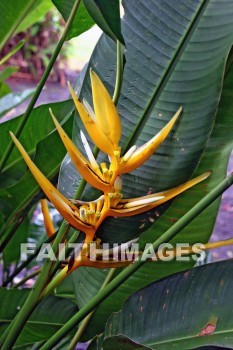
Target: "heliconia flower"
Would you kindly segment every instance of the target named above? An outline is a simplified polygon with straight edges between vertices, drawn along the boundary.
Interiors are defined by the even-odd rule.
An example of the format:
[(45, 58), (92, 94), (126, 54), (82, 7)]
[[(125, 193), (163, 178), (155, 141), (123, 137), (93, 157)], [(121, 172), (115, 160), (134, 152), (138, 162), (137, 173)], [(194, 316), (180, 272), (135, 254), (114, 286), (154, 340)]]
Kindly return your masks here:
[(81, 138), (87, 154), (88, 160), (82, 155), (61, 127), (54, 116), (52, 115), (55, 124), (66, 149), (80, 174), (93, 186), (103, 191), (109, 191), (115, 180), (119, 175), (130, 172), (142, 165), (150, 157), (166, 138), (180, 115), (183, 107), (180, 107), (171, 120), (166, 124), (164, 128), (151, 139), (139, 148), (135, 144), (121, 157), (121, 150), (118, 144), (121, 136), (121, 122), (116, 108), (108, 92), (96, 73), (90, 70), (90, 74), (91, 80), (94, 112), (86, 100), (80, 101), (69, 83), (68, 86), (72, 97), (81, 119), (90, 137), (96, 146), (102, 151), (110, 157), (110, 167), (105, 163), (98, 165), (94, 157), (83, 132), (81, 132)]
[(167, 201), (207, 178), (210, 174), (210, 172), (205, 173), (181, 185), (169, 190), (137, 198), (128, 199), (124, 199), (121, 192), (122, 190), (122, 182), (120, 177), (117, 177), (113, 185), (113, 192), (106, 192), (95, 201), (87, 202), (78, 200), (74, 201), (70, 201), (63, 196), (44, 175), (33, 162), (30, 158), (21, 144), (15, 137), (13, 133), (10, 133), (13, 140), (33, 175), (48, 198), (64, 218), (75, 228), (82, 231), (86, 234), (86, 242), (91, 242), (96, 232), (96, 231), (104, 220), (106, 218), (110, 216), (121, 217), (136, 215), (149, 210)]

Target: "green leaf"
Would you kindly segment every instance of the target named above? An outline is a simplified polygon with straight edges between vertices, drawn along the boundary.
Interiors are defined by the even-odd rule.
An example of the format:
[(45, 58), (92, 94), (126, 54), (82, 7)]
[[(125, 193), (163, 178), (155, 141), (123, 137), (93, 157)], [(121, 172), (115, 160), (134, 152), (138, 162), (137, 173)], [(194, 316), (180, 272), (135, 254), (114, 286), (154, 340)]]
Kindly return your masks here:
[[(0, 98), (10, 93), (11, 93), (11, 89), (9, 85), (5, 83), (5, 80), (9, 78), (14, 72), (17, 72), (18, 68), (16, 67), (7, 67), (2, 71), (0, 73)], [(1, 104), (1, 98), (0, 100), (0, 106)], [(1, 114), (0, 112), (0, 116), (1, 118)]]
[(11, 93), (11, 89), (9, 85), (2, 81), (0, 83), (0, 98), (10, 93)]
[[(63, 127), (69, 135), (72, 129), (73, 118), (68, 118), (72, 112), (71, 101), (66, 101), (47, 105), (43, 105), (34, 109), (20, 137), (20, 140), (29, 154), (30, 154), (40, 169), (49, 179), (53, 179), (57, 175), (61, 161), (65, 154), (65, 149), (56, 131), (54, 131), (55, 127), (49, 113), (49, 107), (51, 107), (54, 113), (60, 122), (65, 121)], [(36, 181), (29, 171), (26, 172), (26, 166), (17, 149), (14, 149), (9, 160), (9, 163), (0, 177), (1, 181), (0, 198), (0, 211), (3, 213), (6, 224), (8, 225), (17, 218), (19, 213), (31, 202), (33, 198), (41, 192), (39, 187)], [(0, 153), (1, 157), (9, 141), (9, 130), (15, 131), (22, 117), (18, 117), (0, 125), (1, 142), (2, 146)]]
[(35, 23), (44, 18), (45, 16), (48, 12), (53, 6), (52, 2), (49, 0), (37, 0), (32, 7), (30, 11), (27, 16), (23, 19), (16, 31), (16, 34), (22, 32), (26, 30), (30, 27)]
[[(25, 345), (48, 339), (78, 311), (77, 305), (72, 302), (59, 297), (49, 296), (44, 299), (35, 310), (27, 323), (16, 344), (16, 346)], [(0, 329), (2, 334), (24, 303), (30, 291), (31, 290), (8, 290), (1, 288), (0, 291), (1, 302), (0, 307)]]
[[(182, 195), (177, 198), (159, 220), (148, 230), (141, 236), (140, 243), (142, 247), (147, 243), (153, 242), (175, 222), (180, 218), (196, 203), (203, 197), (202, 189), (207, 193), (217, 185), (225, 176), (229, 157), (233, 146), (232, 133), (233, 111), (233, 65), (231, 65), (224, 82), (224, 87), (215, 124), (208, 144), (200, 164), (196, 172), (196, 175), (200, 173), (205, 169), (213, 169), (214, 171), (212, 175), (205, 184), (201, 184)], [(86, 333), (86, 339), (93, 337), (93, 329), (98, 333), (102, 331), (100, 319), (104, 322), (108, 319), (110, 309), (113, 311), (120, 307), (124, 299), (132, 293), (142, 287), (160, 278), (164, 277), (192, 266), (193, 262), (173, 262), (147, 263), (138, 271), (125, 283), (114, 292), (99, 308)], [(173, 243), (188, 243), (204, 242), (208, 241), (213, 229), (220, 202), (220, 199), (216, 201), (178, 235)], [(106, 270), (81, 268), (73, 272), (74, 284), (76, 292), (76, 297), (80, 307), (86, 303), (99, 289), (106, 276)], [(82, 290), (78, 289), (80, 284), (82, 285)]]
[(0, 72), (0, 80), (1, 82), (9, 78), (14, 73), (18, 70), (18, 67), (14, 67), (10, 66), (8, 67), (7, 67), (3, 70)]
[(20, 30), (24, 30), (34, 23), (46, 13), (51, 6), (51, 2), (48, 0), (43, 0), (43, 5), (41, 0), (21, 0), (13, 1), (1, 0), (0, 4), (1, 22), (0, 45), (0, 51), (5, 44), (11, 37), (14, 34)]
[(121, 33), (120, 10), (120, 0), (114, 0), (110, 1), (108, 0), (83, 0), (84, 3), (89, 13), (94, 20), (97, 25), (108, 35), (114, 40), (117, 39), (124, 45), (124, 40)]
[[(14, 236), (9, 242), (3, 251), (3, 254), (4, 268), (8, 267), (11, 263), (15, 263), (19, 261), (20, 259), (20, 252), (21, 254), (20, 248), (21, 248), (20, 244), (22, 243), (26, 243), (27, 241), (29, 230), (30, 221), (28, 217), (26, 217), (23, 222), (19, 227), (14, 234)], [(7, 232), (6, 235), (8, 234)]]
[(67, 299), (75, 301), (76, 300), (74, 292), (73, 283), (73, 279), (71, 275), (68, 275), (63, 281), (56, 289), (56, 296), (63, 297)]
[(27, 99), (34, 93), (35, 89), (27, 89), (20, 93), (9, 93), (3, 96), (0, 100), (0, 117), (4, 116), (6, 113), (20, 104)]
[[(89, 29), (94, 25), (94, 21), (92, 19), (89, 15), (83, 3), (84, 2), (81, 2), (78, 9), (68, 33), (66, 39), (69, 40), (73, 38), (78, 36)], [(72, 9), (75, 2), (75, 0), (71, 0), (67, 1), (63, 0), (52, 0), (52, 1), (62, 15), (65, 21), (67, 21), (71, 12)]]
[(116, 348), (132, 349), (124, 344), (124, 337), (133, 342), (148, 346), (149, 349), (156, 349), (161, 350), (165, 349), (184, 350), (200, 346), (209, 345), (217, 345), (232, 348), (233, 344), (233, 316), (232, 309), (228, 307), (231, 304), (233, 283), (233, 262), (229, 260), (196, 268), (170, 277), (154, 283), (132, 295), (123, 305), (122, 310), (112, 315), (107, 323), (105, 331), (105, 339), (102, 345), (104, 350)]
[[(142, 247), (147, 243), (151, 243), (163, 233), (207, 193), (212, 189), (225, 177), (228, 160), (231, 152), (233, 143), (232, 138), (233, 106), (233, 65), (231, 65), (224, 81), (224, 86), (218, 112), (213, 130), (207, 146), (201, 161), (194, 175), (197, 175), (208, 170), (213, 170), (213, 174), (208, 180), (175, 199), (170, 207), (153, 225), (153, 226), (142, 235), (140, 241)], [(148, 263), (137, 272), (126, 282), (120, 287), (99, 307), (85, 335), (85, 339), (90, 339), (97, 333), (103, 332), (101, 325), (108, 319), (110, 310), (114, 311), (121, 306), (124, 299), (136, 290), (160, 278), (185, 269), (192, 266), (193, 262), (182, 262)], [(173, 242), (187, 242), (191, 243), (208, 241), (213, 229), (219, 206), (219, 200), (214, 203), (201, 215), (196, 219), (184, 230), (180, 234)], [(94, 269), (81, 268), (73, 273), (74, 283), (76, 290), (77, 300), (81, 308), (99, 289), (106, 276), (106, 271)], [(124, 228), (120, 226), (118, 236)], [(78, 289), (80, 284), (82, 284), (82, 290)], [(110, 231), (115, 239), (114, 232)], [(147, 219), (151, 217), (149, 212)], [(137, 186), (135, 186), (135, 193), (137, 190)]]
[(121, 335), (118, 336), (109, 338), (105, 343), (105, 345), (104, 349), (100, 347), (102, 346), (100, 340), (98, 344), (97, 340), (92, 341), (88, 347), (87, 350), (99, 350), (112, 349), (131, 350), (151, 350), (151, 348), (146, 347), (140, 344), (134, 342), (130, 339), (125, 336), (119, 336)]
[(22, 0), (15, 2), (3, 0), (0, 4), (1, 20), (0, 46), (0, 50), (4, 46), (7, 41), (15, 31), (23, 18), (35, 1), (36, 0), (28, 0), (26, 1)]

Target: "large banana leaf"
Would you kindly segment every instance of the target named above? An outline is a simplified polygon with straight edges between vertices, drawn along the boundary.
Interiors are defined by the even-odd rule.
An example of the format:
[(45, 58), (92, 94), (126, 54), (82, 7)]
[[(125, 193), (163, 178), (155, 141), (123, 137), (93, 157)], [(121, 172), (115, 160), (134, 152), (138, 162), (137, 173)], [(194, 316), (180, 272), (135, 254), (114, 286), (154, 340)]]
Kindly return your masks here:
[[(72, 317), (74, 313), (78, 311), (76, 304), (63, 298), (53, 296), (49, 296), (44, 299), (35, 310), (29, 320), (22, 333), (17, 341), (16, 346), (30, 344), (40, 341), (49, 339), (58, 329)], [(1, 335), (13, 319), (20, 309), (25, 301), (30, 291), (25, 289), (19, 290), (14, 289), (12, 290), (8, 290), (1, 288), (0, 293), (1, 302), (0, 307), (0, 323)]]
[(0, 117), (3, 117), (7, 112), (16, 107), (31, 96), (34, 93), (35, 89), (27, 89), (20, 93), (14, 93), (10, 91), (9, 90), (6, 94), (3, 90), (3, 95), (1, 95), (0, 104)]
[(233, 276), (233, 262), (230, 260), (196, 268), (170, 277), (154, 283), (132, 295), (123, 305), (122, 310), (112, 315), (106, 326), (104, 340), (101, 349), (107, 350), (114, 349), (137, 349), (137, 346), (131, 347), (134, 343), (143, 345), (147, 349), (165, 350), (169, 349), (180, 350), (192, 349), (204, 345), (213, 345), (224, 346), (227, 348), (233, 348), (233, 313), (230, 307), (232, 300)]
[(107, 0), (83, 0), (84, 3), (88, 11), (94, 20), (97, 25), (108, 35), (114, 40), (118, 39), (118, 40), (124, 44), (124, 41), (121, 33), (120, 12), (120, 0), (114, 0), (110, 2)]
[[(152, 227), (141, 236), (141, 245), (152, 242), (163, 233), (207, 193), (217, 185), (226, 175), (226, 169), (230, 153), (233, 146), (233, 102), (233, 66), (232, 63), (226, 74), (222, 95), (214, 128), (201, 161), (195, 173), (197, 175), (207, 170), (213, 170), (212, 176), (204, 183), (199, 185), (180, 196), (175, 200), (167, 211), (154, 223)], [(105, 322), (109, 316), (109, 310), (113, 311), (120, 307), (124, 299), (136, 290), (160, 278), (185, 269), (192, 265), (192, 261), (184, 263), (185, 262), (148, 263), (137, 272), (126, 282), (113, 293), (98, 309), (85, 335), (87, 339), (93, 337), (95, 332), (101, 332), (101, 324)], [(187, 242), (191, 243), (208, 241), (213, 229), (219, 205), (219, 200), (214, 203), (201, 215), (190, 224), (186, 229), (181, 232), (173, 242)], [(73, 275), (77, 298), (80, 308), (99, 290), (107, 272), (95, 269), (79, 268)]]
[[(224, 87), (218, 113), (213, 131), (200, 164), (196, 172), (196, 175), (208, 169), (213, 169), (214, 171), (211, 177), (204, 186), (201, 184), (182, 195), (177, 198), (163, 216), (148, 230), (142, 235), (140, 240), (142, 247), (146, 243), (151, 243), (169, 228), (175, 222), (181, 217), (196, 203), (203, 197), (203, 188), (206, 194), (212, 189), (225, 177), (228, 160), (233, 146), (233, 141), (232, 137), (233, 131), (233, 65), (228, 72), (224, 83)], [(94, 329), (96, 332), (101, 331), (101, 322), (105, 322), (109, 315), (109, 310), (113, 311), (120, 307), (125, 298), (138, 289), (158, 279), (189, 267), (194, 263), (190, 262), (177, 262), (173, 262), (147, 263), (111, 295), (98, 309), (86, 333), (86, 338), (92, 338)], [(208, 241), (213, 229), (219, 206), (220, 200), (217, 200), (174, 239), (173, 242), (187, 242), (191, 243)], [(108, 271), (93, 269), (81, 268), (73, 273), (74, 283), (79, 306), (83, 306), (89, 299), (97, 293)]]
[(44, 18), (48, 12), (53, 6), (52, 2), (49, 0), (39, 0), (41, 1), (36, 1), (32, 7), (29, 13), (21, 22), (16, 31), (16, 33), (19, 33), (26, 30), (35, 23)]
[[(123, 2), (125, 13), (122, 24), (122, 29), (127, 49), (125, 54), (126, 60), (123, 84), (118, 106), (123, 127), (121, 145), (123, 150), (134, 144), (140, 145), (144, 143), (163, 127), (176, 111), (181, 104), (185, 111), (170, 136), (153, 156), (139, 169), (123, 177), (123, 193), (125, 197), (144, 195), (151, 191), (156, 191), (166, 189), (182, 183), (191, 176), (199, 161), (208, 140), (213, 124), (219, 99), (225, 62), (228, 53), (233, 41), (233, 5), (232, 1), (226, 1), (222, 7), (221, 1), (181, 1), (172, 2), (160, 0), (131, 2), (127, 0)], [(137, 236), (151, 225), (152, 221), (157, 219), (157, 215), (154, 210), (148, 214), (126, 219), (109, 219), (101, 226), (99, 235), (103, 241), (120, 242), (129, 240)], [(106, 36), (102, 36), (93, 54), (89, 65), (98, 73), (111, 93), (115, 82), (115, 74), (116, 48), (114, 42)], [(72, 197), (75, 190), (73, 182), (79, 183), (79, 176), (68, 160), (64, 162), (60, 177), (60, 187), (68, 197)], [(81, 95), (91, 102), (91, 96), (88, 72), (82, 87)], [(97, 192), (90, 189), (85, 192), (84, 197), (89, 200), (97, 196)], [(80, 145), (78, 129), (76, 124), (73, 140)], [(82, 128), (77, 117), (78, 127)], [(103, 159), (103, 155), (99, 155), (99, 160)], [(159, 213), (165, 210), (161, 207)], [(145, 221), (142, 226), (141, 220)], [(217, 29), (220, 25), (221, 31)]]

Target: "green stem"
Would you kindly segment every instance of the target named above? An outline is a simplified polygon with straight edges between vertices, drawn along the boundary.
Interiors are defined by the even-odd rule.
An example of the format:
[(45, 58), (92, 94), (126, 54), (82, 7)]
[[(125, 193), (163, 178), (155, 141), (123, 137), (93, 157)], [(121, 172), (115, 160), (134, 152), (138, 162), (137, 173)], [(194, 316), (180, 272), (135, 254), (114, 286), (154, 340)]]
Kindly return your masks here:
[[(65, 246), (64, 251), (65, 249), (65, 254), (64, 254), (66, 257), (68, 253), (69, 255), (69, 243), (75, 243), (80, 233), (81, 232), (75, 231), (68, 241), (68, 244)], [(51, 279), (54, 276), (60, 267), (61, 266), (61, 262), (60, 261), (56, 261), (53, 268), (51, 275)], [(64, 250), (63, 252), (62, 250), (61, 254), (63, 255)]]
[(22, 285), (27, 281), (32, 278), (38, 275), (41, 271), (41, 269), (37, 269), (39, 270), (34, 271), (30, 274), (26, 276), (16, 284), (13, 287), (13, 289), (15, 289)]
[[(127, 267), (119, 274), (100, 292), (94, 297), (58, 331), (41, 347), (41, 350), (50, 350), (63, 338), (72, 330), (92, 311), (103, 301), (111, 294), (134, 273), (142, 266), (146, 263), (140, 256), (139, 260)], [(153, 248), (155, 252), (158, 250), (161, 244), (170, 241), (174, 237), (201, 213), (205, 209), (213, 202), (228, 188), (232, 185), (233, 181), (233, 174), (232, 174), (226, 178), (215, 188), (191, 209), (178, 221), (156, 240), (153, 244)], [(151, 247), (145, 250), (145, 254), (151, 254)]]
[[(82, 335), (89, 323), (95, 311), (94, 309), (90, 314), (88, 314), (79, 327), (77, 332), (72, 340), (68, 349), (69, 350), (75, 350), (76, 345), (79, 341)], [(100, 289), (100, 291), (103, 290), (112, 279), (115, 273), (116, 269), (115, 268), (111, 268), (105, 280)]]
[(2, 49), (7, 42), (15, 32), (18, 27), (29, 12), (36, 1), (37, 0), (31, 0), (25, 8), (24, 10), (21, 14), (16, 20), (12, 26), (9, 32), (7, 33), (6, 34), (3, 40), (1, 41), (0, 46), (0, 50), (2, 50)]
[(45, 342), (46, 341), (42, 341), (38, 343), (37, 343), (33, 345), (32, 344), (31, 350), (40, 350), (40, 348)]
[[(50, 73), (59, 54), (66, 39), (69, 30), (81, 0), (76, 0), (73, 7), (63, 33), (55, 49), (46, 69), (42, 77), (32, 98), (28, 106), (26, 111), (19, 124), (15, 133), (15, 136), (18, 138), (22, 131), (30, 115), (45, 84)], [(0, 172), (2, 172), (11, 153), (14, 147), (14, 142), (11, 140), (1, 160), (0, 165)]]
[(3, 57), (0, 61), (0, 66), (2, 65), (17, 52), (22, 48), (25, 42), (25, 40), (22, 40), (17, 43), (19, 44), (16, 44), (10, 52)]
[(115, 105), (117, 104), (120, 94), (123, 78), (123, 61), (122, 46), (120, 42), (118, 40), (117, 43), (117, 62), (116, 75), (116, 79), (114, 92), (113, 97), (112, 99)]

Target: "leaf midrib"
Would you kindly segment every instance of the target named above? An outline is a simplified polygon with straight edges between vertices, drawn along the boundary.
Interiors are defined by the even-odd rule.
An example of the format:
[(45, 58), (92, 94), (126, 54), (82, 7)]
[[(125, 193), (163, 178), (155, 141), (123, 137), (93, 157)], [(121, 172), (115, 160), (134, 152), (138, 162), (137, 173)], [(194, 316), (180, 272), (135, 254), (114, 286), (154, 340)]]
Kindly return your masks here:
[(189, 26), (181, 39), (177, 49), (174, 54), (167, 68), (162, 76), (158, 85), (156, 86), (153, 94), (142, 114), (139, 121), (136, 125), (132, 133), (126, 142), (123, 152), (124, 153), (132, 146), (135, 144), (138, 137), (146, 121), (149, 116), (151, 107), (155, 104), (174, 69), (185, 49), (188, 43), (191, 36), (196, 28), (199, 21), (208, 5), (211, 0), (203, 0), (196, 12)]
[[(28, 323), (26, 324), (37, 325), (47, 325), (60, 327), (64, 325), (65, 323), (66, 322), (62, 323), (54, 323), (50, 322), (34, 321), (30, 320), (26, 322)], [(2, 323), (7, 324), (12, 322), (12, 319), (0, 319), (0, 323)]]
[[(228, 334), (232, 335), (233, 331), (233, 328), (228, 330), (222, 331), (215, 331), (211, 334), (202, 336), (196, 335), (188, 336), (184, 336), (181, 338), (172, 338), (160, 341), (154, 342), (149, 343), (145, 341), (146, 342), (140, 342), (140, 340), (133, 339), (132, 337), (130, 338), (133, 342), (137, 342), (139, 345), (146, 346), (153, 346), (169, 344), (175, 342), (181, 342), (185, 340), (193, 340), (201, 338), (207, 338), (208, 336), (212, 336), (212, 337), (224, 334)], [(130, 337), (128, 335), (119, 333), (121, 334), (119, 334), (110, 336), (104, 339), (104, 341), (109, 339), (115, 336), (117, 337), (121, 335), (128, 337)]]
[(181, 338), (172, 338), (168, 340), (159, 341), (159, 342), (147, 343), (144, 345), (148, 346), (161, 345), (174, 342), (181, 342), (184, 340), (189, 340), (203, 338), (203, 339), (209, 337), (207, 336), (212, 336), (212, 337), (223, 334), (232, 334), (233, 332), (233, 328), (231, 328), (231, 329), (223, 331), (214, 331), (213, 333), (201, 336), (197, 334), (198, 335), (186, 336), (185, 336)]

